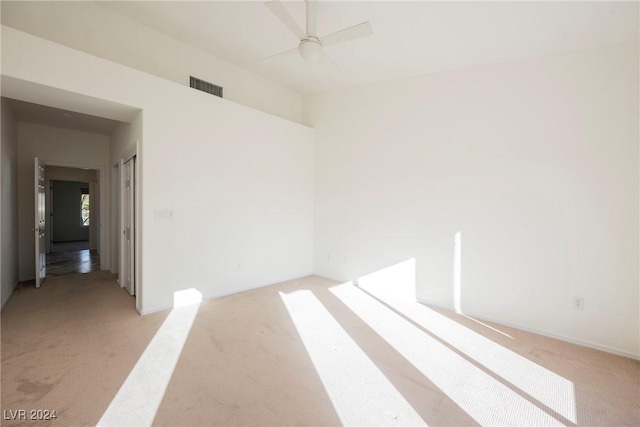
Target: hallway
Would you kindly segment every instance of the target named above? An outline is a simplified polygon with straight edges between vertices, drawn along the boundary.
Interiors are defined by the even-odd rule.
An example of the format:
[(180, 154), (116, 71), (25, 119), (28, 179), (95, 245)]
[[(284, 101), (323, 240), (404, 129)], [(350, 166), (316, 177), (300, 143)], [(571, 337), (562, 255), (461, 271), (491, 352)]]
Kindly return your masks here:
[(82, 250), (63, 252), (53, 252), (46, 255), (47, 264), (46, 267), (46, 277), (53, 277), (71, 274), (95, 272), (100, 270), (100, 260), (97, 251), (92, 251), (86, 249)]
[(80, 240), (82, 241), (58, 242), (51, 242), (51, 252), (58, 253), (67, 252), (71, 252), (90, 249), (90, 240)]

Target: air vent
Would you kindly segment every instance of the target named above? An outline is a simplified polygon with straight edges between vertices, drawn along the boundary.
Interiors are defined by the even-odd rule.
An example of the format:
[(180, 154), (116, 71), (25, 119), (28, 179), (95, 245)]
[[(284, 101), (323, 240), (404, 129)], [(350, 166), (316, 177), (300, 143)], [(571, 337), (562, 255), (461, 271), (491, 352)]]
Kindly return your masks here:
[(223, 87), (214, 84), (194, 77), (190, 75), (190, 87), (195, 89), (209, 93), (222, 98), (223, 96)]

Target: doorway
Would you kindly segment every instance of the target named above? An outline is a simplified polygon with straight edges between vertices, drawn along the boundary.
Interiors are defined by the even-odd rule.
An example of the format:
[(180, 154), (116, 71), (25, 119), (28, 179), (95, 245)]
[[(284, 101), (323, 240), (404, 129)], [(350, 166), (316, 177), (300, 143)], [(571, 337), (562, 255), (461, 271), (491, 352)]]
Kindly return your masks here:
[(100, 200), (98, 196), (98, 170), (86, 168), (77, 168), (54, 166), (45, 166), (46, 200), (46, 217), (49, 221), (49, 225), (46, 229), (46, 277), (50, 277), (74, 274), (87, 273), (100, 270), (100, 255), (98, 250), (100, 213)]
[[(120, 211), (113, 209), (114, 199), (120, 195), (117, 188), (113, 192), (109, 159), (131, 158), (129, 147), (134, 146), (134, 156), (141, 137), (142, 114), (139, 109), (64, 91), (54, 90), (56, 96), (43, 99), (46, 104), (35, 104), (36, 99), (8, 99), (16, 126), (20, 124), (16, 146), (20, 156), (25, 159), (32, 158), (43, 166), (56, 166), (87, 170), (92, 169), (97, 175), (96, 189), (89, 189), (89, 215), (100, 214), (96, 219), (90, 216), (89, 225), (97, 224), (96, 235), (90, 238), (90, 251), (97, 251), (98, 257), (77, 256), (72, 261), (85, 265), (80, 268), (61, 273), (82, 272), (96, 268), (114, 273), (120, 273), (119, 259), (120, 239), (119, 233)], [(37, 241), (34, 245), (34, 233), (21, 233), (12, 249), (17, 255), (17, 277), (22, 286), (40, 287), (41, 278), (40, 271), (46, 269), (46, 254), (50, 259), (56, 254), (88, 250), (85, 242), (60, 242), (56, 236), (48, 234), (40, 239), (41, 232), (47, 233), (51, 215), (43, 215), (44, 225), (39, 224), (39, 195), (34, 200), (33, 185), (29, 182), (34, 175), (33, 167), (15, 160), (15, 164), (19, 176), (17, 194), (14, 202), (17, 206), (18, 216), (17, 229), (37, 231)], [(141, 283), (139, 279), (140, 271), (134, 264), (140, 260), (141, 245), (138, 240), (140, 233), (133, 233), (135, 258), (132, 264), (136, 297), (141, 294)], [(61, 110), (60, 106), (92, 106), (95, 116), (73, 110)], [(135, 223), (139, 223), (139, 209), (135, 209)], [(136, 298), (136, 309), (140, 310), (140, 299)], [(50, 192), (50, 186), (44, 185), (44, 192)], [(75, 178), (71, 181), (84, 182), (89, 181)], [(54, 272), (50, 261), (49, 276)], [(118, 225), (118, 229), (111, 229), (114, 222)], [(43, 249), (43, 257), (39, 256), (39, 248)], [(116, 278), (115, 274), (112, 278), (115, 286)]]

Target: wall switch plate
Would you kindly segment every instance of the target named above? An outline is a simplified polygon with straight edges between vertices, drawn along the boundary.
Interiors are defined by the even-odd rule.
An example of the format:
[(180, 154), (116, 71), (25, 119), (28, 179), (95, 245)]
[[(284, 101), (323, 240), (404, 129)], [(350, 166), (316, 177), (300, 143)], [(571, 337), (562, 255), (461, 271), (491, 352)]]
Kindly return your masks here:
[(173, 217), (173, 209), (155, 209), (154, 212), (154, 219), (156, 220), (160, 220), (169, 219)]

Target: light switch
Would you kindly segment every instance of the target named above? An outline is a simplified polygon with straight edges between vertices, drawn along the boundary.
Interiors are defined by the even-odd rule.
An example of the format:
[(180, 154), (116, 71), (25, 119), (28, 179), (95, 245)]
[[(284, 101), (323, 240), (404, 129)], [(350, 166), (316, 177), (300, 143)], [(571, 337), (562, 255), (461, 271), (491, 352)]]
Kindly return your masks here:
[(154, 219), (156, 220), (160, 220), (171, 219), (173, 216), (173, 210), (171, 209), (155, 209), (154, 212)]

